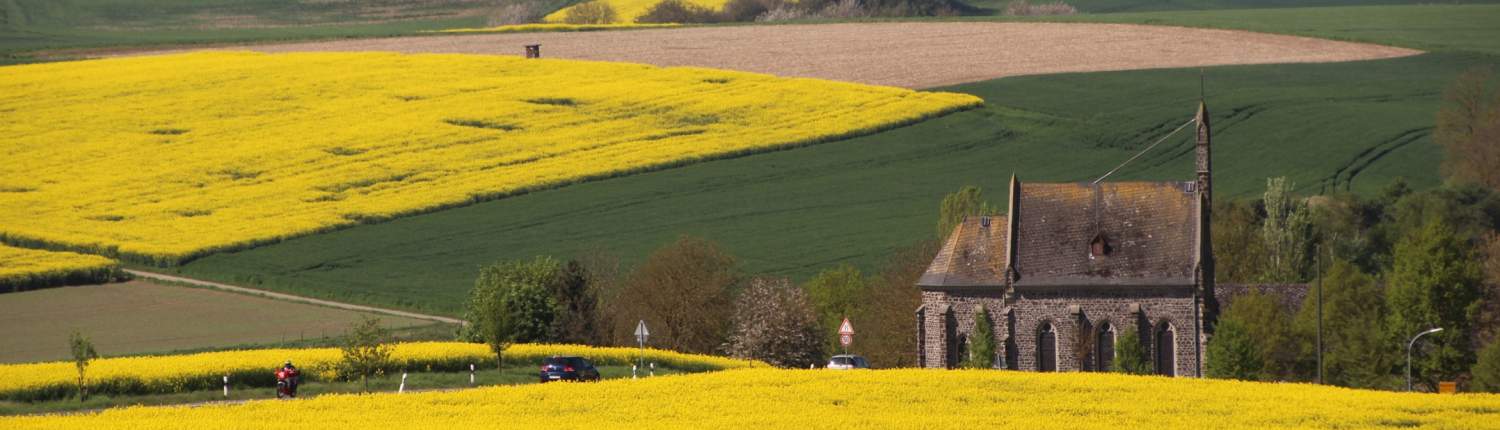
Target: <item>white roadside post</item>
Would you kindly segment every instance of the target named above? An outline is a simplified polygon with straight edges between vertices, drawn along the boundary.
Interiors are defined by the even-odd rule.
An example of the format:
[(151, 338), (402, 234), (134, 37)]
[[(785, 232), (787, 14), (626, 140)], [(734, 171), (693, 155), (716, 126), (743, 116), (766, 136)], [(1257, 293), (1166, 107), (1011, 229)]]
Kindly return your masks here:
[(650, 371), (649, 376), (654, 377), (654, 362), (652, 363), (650, 363), (649, 366)]
[(470, 366), (470, 382), (471, 386), (475, 384), (475, 364), (471, 363)]
[(398, 388), (398, 393), (404, 393), (404, 389), (406, 382), (407, 377), (407, 373), (403, 372), (400, 385)]
[(633, 380), (636, 376), (636, 369), (644, 366), (644, 345), (647, 341), (650, 334), (643, 319), (638, 322), (638, 326), (635, 330), (634, 334), (637, 340), (640, 351), (640, 355), (638, 359), (638, 363), (633, 367)]
[(226, 374), (223, 378), (223, 394), (226, 399), (229, 395), (229, 379)]

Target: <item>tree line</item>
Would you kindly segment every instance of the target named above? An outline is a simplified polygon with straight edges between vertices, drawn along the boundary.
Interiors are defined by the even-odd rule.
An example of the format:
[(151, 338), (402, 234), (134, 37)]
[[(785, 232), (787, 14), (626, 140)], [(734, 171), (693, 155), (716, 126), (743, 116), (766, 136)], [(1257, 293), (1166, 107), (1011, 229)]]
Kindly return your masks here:
[[(1294, 185), (1284, 179), (1271, 179), (1261, 199), (1216, 205), (1213, 236), (1218, 282), (1313, 283), (1299, 309), (1289, 309), (1266, 291), (1255, 290), (1233, 300), (1218, 320), (1215, 334), (1209, 345), (1207, 369), (1211, 376), (1256, 380), (1315, 381), (1321, 373), (1324, 382), (1348, 387), (1393, 389), (1405, 387), (1406, 347), (1415, 334), (1437, 326), (1444, 330), (1423, 338), (1413, 351), (1412, 373), (1418, 387), (1433, 391), (1439, 381), (1453, 381), (1470, 390), (1500, 392), (1500, 342), (1495, 342), (1500, 319), (1500, 175), (1500, 92), (1495, 91), (1493, 73), (1484, 68), (1467, 71), (1446, 92), (1433, 135), (1446, 154), (1443, 165), (1444, 186), (1415, 192), (1400, 178), (1377, 195), (1369, 197), (1337, 192), (1307, 199), (1293, 198)], [(1322, 364), (1318, 362), (1319, 284), (1321, 288)]]
[(921, 300), (914, 283), (930, 261), (935, 248), (930, 242), (895, 252), (879, 272), (868, 276), (849, 264), (830, 268), (799, 285), (784, 278), (744, 274), (737, 260), (721, 246), (704, 238), (683, 236), (651, 253), (637, 268), (623, 271), (618, 259), (600, 252), (564, 261), (544, 256), (522, 261), (502, 261), (482, 269), (467, 303), (465, 317), (470, 323), (459, 335), (462, 340), (491, 343), (499, 361), (509, 343), (555, 342), (634, 347), (637, 321), (645, 321), (651, 333), (649, 346), (691, 353), (720, 354), (765, 361), (783, 367), (806, 367), (823, 364), (839, 347), (835, 331), (845, 316), (859, 324), (861, 336), (850, 352), (863, 354), (882, 367), (914, 366), (915, 329), (910, 316)]

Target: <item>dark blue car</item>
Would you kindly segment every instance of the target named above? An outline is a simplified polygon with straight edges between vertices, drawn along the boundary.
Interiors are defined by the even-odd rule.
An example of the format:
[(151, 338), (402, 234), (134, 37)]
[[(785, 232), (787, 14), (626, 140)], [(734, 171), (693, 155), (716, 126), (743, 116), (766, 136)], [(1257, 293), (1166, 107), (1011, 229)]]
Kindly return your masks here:
[(599, 381), (600, 373), (590, 361), (581, 357), (571, 356), (554, 356), (546, 359), (540, 369), (540, 382), (544, 383), (552, 381)]

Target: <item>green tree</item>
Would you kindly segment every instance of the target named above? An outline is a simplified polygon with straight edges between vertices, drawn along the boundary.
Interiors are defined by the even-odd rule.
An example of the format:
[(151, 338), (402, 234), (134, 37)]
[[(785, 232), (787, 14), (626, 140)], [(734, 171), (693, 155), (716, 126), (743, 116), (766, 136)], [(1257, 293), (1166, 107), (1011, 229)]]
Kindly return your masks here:
[(1299, 371), (1300, 347), (1292, 327), (1293, 320), (1287, 311), (1286, 306), (1278, 301), (1277, 297), (1254, 288), (1235, 298), (1219, 319), (1239, 320), (1255, 346), (1255, 350), (1260, 354), (1261, 369), (1257, 378), (1264, 380), (1299, 380), (1304, 378)]
[(1260, 352), (1244, 322), (1226, 313), (1225, 317), (1219, 319), (1214, 335), (1207, 345), (1207, 356), (1206, 371), (1208, 376), (1212, 378), (1256, 380), (1264, 368)]
[(967, 358), (961, 363), (959, 367), (979, 369), (988, 369), (993, 368), (996, 354), (996, 344), (992, 321), (987, 310), (982, 305), (975, 308), (975, 316), (974, 327), (969, 337), (969, 353)]
[(503, 353), (511, 343), (545, 342), (551, 340), (549, 336), (558, 306), (552, 294), (560, 280), (561, 267), (557, 261), (549, 257), (538, 257), (530, 261), (506, 261), (482, 268), (466, 307), (466, 320), (470, 323), (464, 330), (463, 337), (471, 341), (486, 342), (496, 354), (499, 364), (503, 369)]
[(843, 319), (861, 312), (861, 307), (868, 298), (868, 282), (858, 268), (848, 264), (842, 264), (834, 268), (826, 269), (815, 276), (803, 286), (818, 316), (820, 334), (828, 351), (838, 351), (841, 347), (838, 337), (837, 328)]
[(549, 338), (554, 341), (565, 343), (597, 345), (604, 343), (603, 331), (600, 330), (599, 291), (592, 280), (597, 279), (597, 275), (592, 274), (585, 264), (575, 259), (563, 265), (556, 282), (550, 284), (551, 294), (557, 306)]
[(392, 346), (387, 343), (390, 337), (389, 331), (382, 327), (378, 318), (364, 316), (360, 321), (353, 324), (341, 347), (342, 357), (338, 366), (340, 374), (347, 379), (358, 377), (364, 387), (364, 391), (368, 391), (368, 377), (382, 375), (385, 369), (390, 366)]
[(937, 230), (939, 240), (946, 240), (955, 228), (962, 223), (966, 217), (977, 215), (989, 215), (998, 213), (997, 209), (985, 202), (982, 189), (971, 185), (962, 187), (958, 192), (949, 194), (942, 199), (940, 206), (940, 212)]
[(1470, 389), (1474, 391), (1500, 393), (1500, 342), (1492, 342), (1478, 353), (1478, 361), (1471, 371), (1472, 377)]
[(1226, 283), (1252, 281), (1259, 278), (1264, 267), (1266, 258), (1261, 226), (1263, 220), (1253, 202), (1233, 200), (1225, 202), (1216, 202), (1212, 220), (1212, 242), (1215, 259), (1215, 276), (1217, 281)]
[(87, 389), (86, 370), (92, 360), (99, 357), (91, 341), (80, 332), (76, 330), (71, 333), (69, 341), (71, 354), (75, 364), (78, 375), (78, 387), (81, 402), (86, 400), (88, 393)]
[(1143, 375), (1151, 374), (1153, 370), (1144, 344), (1136, 328), (1128, 325), (1119, 336), (1116, 354), (1117, 363), (1114, 372)]
[[(1335, 385), (1360, 388), (1391, 388), (1393, 370), (1398, 358), (1383, 333), (1385, 314), (1384, 292), (1372, 277), (1361, 272), (1353, 264), (1343, 260), (1335, 260), (1325, 272), (1322, 280), (1323, 302), (1324, 382)], [(1308, 363), (1309, 372), (1316, 372), (1317, 298), (1314, 291), (1310, 291), (1297, 315), (1295, 329), (1302, 344), (1302, 360)]]
[(1413, 354), (1413, 371), (1423, 383), (1434, 389), (1439, 380), (1454, 380), (1475, 361), (1471, 341), (1473, 333), (1471, 323), (1480, 312), (1482, 272), (1468, 244), (1456, 235), (1454, 229), (1439, 219), (1433, 219), (1421, 229), (1408, 234), (1396, 245), (1395, 260), (1386, 297), (1388, 312), (1388, 342), (1405, 347), (1412, 335), (1434, 327), (1441, 327), (1445, 331), (1424, 337), (1424, 343), (1431, 346)]
[(1474, 379), (1468, 383), (1471, 391), (1484, 391), (1484, 393), (1500, 393), (1500, 342), (1489, 342), (1491, 343), (1479, 352), (1479, 363), (1475, 363), (1475, 369), (1469, 370)]
[(1261, 277), (1262, 281), (1283, 283), (1301, 281), (1305, 276), (1309, 261), (1308, 257), (1311, 243), (1311, 216), (1305, 200), (1297, 198), (1293, 193), (1294, 184), (1283, 177), (1267, 179), (1267, 188), (1263, 196), (1266, 215), (1262, 228), (1266, 265)]

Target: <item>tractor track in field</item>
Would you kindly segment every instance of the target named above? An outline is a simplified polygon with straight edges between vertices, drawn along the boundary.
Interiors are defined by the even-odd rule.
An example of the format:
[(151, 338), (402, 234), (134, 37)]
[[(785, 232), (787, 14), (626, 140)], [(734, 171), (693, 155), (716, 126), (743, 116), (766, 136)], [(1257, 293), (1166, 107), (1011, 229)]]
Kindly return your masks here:
[(465, 321), (453, 318), (392, 309), (375, 307), (315, 298), (232, 285), (216, 282), (158, 273), (131, 269), (123, 270), (134, 277), (170, 282), (187, 284), (287, 301), (303, 303), (348, 310), (373, 313), (461, 325), (466, 325)]
[(1011, 76), (1248, 64), (1337, 62), (1413, 56), (1422, 51), (1379, 45), (1245, 31), (1127, 24), (983, 22), (893, 22), (783, 25), (719, 26), (621, 31), (435, 35), (117, 52), (99, 52), (94, 55), (143, 55), (202, 50), (248, 50), (266, 52), (380, 51), (409, 53), (522, 54), (524, 44), (540, 44), (544, 58), (630, 62), (666, 66), (692, 66), (913, 88), (928, 88)]

